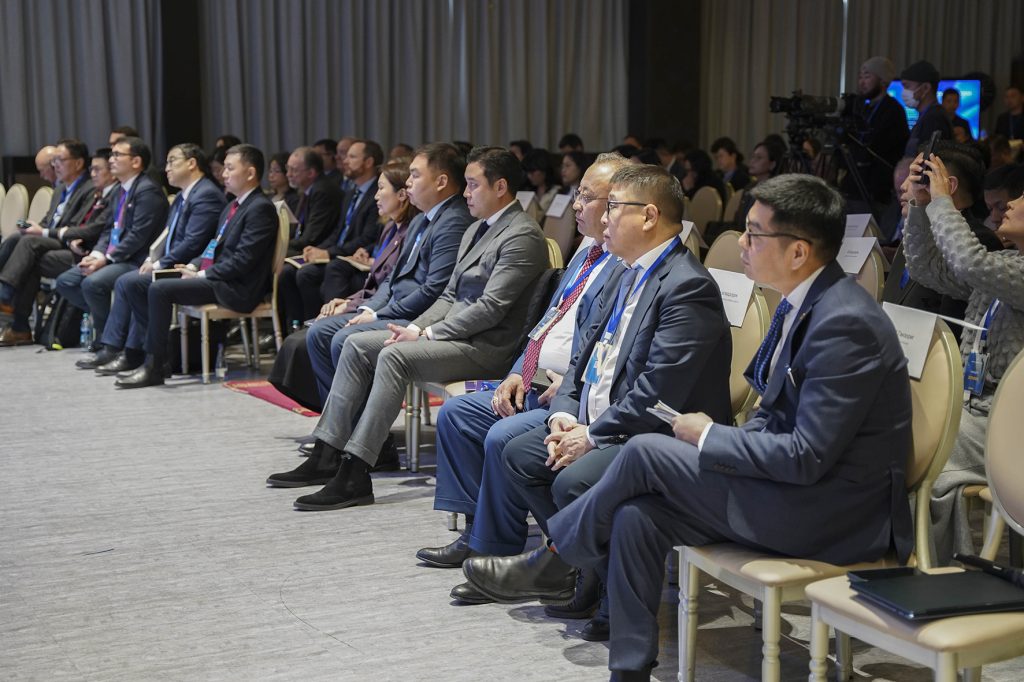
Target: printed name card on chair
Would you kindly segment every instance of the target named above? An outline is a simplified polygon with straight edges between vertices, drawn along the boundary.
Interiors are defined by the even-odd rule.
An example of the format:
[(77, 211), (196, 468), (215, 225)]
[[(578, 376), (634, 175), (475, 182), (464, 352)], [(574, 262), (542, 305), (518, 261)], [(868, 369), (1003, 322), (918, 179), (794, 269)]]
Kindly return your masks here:
[(846, 220), (845, 237), (878, 237), (880, 234), (880, 230), (871, 214), (866, 213), (864, 214), (852, 214), (848, 215)]
[(724, 308), (731, 327), (742, 327), (755, 283), (744, 274), (709, 267), (708, 271), (715, 280), (720, 290)]
[(844, 238), (839, 252), (836, 259), (839, 264), (846, 273), (856, 275), (860, 272), (873, 248), (877, 247), (877, 239), (873, 237), (848, 237)]
[(516, 199), (520, 202), (521, 206), (524, 211), (528, 210), (535, 197), (534, 191), (528, 190), (524, 190), (516, 192)]
[(920, 310), (885, 302), (881, 306), (895, 326), (900, 343), (908, 362), (908, 375), (914, 379), (920, 379), (931, 342), (937, 317), (935, 314)]
[(571, 195), (565, 194), (558, 194), (560, 195), (555, 195), (545, 215), (557, 218), (562, 217), (569, 206), (572, 198)]

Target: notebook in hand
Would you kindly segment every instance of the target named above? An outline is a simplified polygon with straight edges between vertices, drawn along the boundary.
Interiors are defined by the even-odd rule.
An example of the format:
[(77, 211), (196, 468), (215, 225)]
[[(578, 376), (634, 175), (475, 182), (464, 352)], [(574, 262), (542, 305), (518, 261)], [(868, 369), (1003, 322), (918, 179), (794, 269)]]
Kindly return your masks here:
[(167, 279), (182, 278), (182, 272), (177, 269), (171, 268), (169, 269), (156, 269), (151, 272), (152, 281), (156, 281), (162, 279)]
[(966, 571), (958, 573), (923, 574), (850, 581), (850, 587), (863, 599), (909, 620), (921, 620), (952, 616), (1003, 611), (1024, 610), (1024, 590), (998, 577), (978, 571)]

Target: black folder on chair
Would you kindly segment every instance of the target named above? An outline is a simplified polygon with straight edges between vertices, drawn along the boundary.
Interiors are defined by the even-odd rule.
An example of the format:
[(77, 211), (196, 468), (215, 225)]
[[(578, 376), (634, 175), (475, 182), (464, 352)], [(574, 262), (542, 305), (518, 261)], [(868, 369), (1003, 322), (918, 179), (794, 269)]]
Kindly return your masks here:
[(967, 571), (958, 573), (922, 574), (862, 580), (850, 580), (850, 587), (863, 599), (909, 620), (921, 620), (952, 616), (994, 612), (1024, 610), (1024, 590), (998, 577), (978, 571)]

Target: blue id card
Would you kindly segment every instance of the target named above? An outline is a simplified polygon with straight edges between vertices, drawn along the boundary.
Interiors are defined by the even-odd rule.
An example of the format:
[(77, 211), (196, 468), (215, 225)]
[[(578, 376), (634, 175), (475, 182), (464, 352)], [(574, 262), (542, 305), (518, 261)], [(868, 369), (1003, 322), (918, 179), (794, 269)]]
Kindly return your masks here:
[(987, 361), (987, 353), (982, 353), (971, 351), (968, 356), (964, 366), (964, 390), (969, 392), (975, 396), (981, 396), (984, 390)]

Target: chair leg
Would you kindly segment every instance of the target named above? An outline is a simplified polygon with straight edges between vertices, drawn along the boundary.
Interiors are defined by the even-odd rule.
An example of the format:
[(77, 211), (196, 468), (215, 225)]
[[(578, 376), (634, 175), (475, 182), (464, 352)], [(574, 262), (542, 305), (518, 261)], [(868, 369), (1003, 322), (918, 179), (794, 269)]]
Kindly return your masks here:
[(821, 619), (818, 605), (812, 603), (812, 615), (810, 637), (810, 659), (809, 668), (810, 674), (808, 678), (808, 682), (825, 682), (827, 669), (828, 641), (828, 624)]
[(1005, 521), (998, 511), (991, 509), (989, 513), (984, 542), (980, 556), (991, 561), (995, 559), (998, 552), (1005, 529)]
[(845, 682), (851, 678), (853, 670), (852, 665), (852, 645), (850, 635), (836, 630), (835, 633), (836, 644), (837, 682)]
[(261, 369), (261, 363), (259, 343), (259, 326), (257, 317), (250, 317), (252, 332), (252, 342), (253, 364), (258, 373)]
[(763, 642), (762, 675), (762, 682), (778, 682), (780, 678), (779, 644), (781, 625), (781, 593), (776, 589), (770, 588), (765, 591), (763, 605), (762, 638)]
[(411, 429), (406, 438), (410, 440), (410, 445), (407, 452), (408, 464), (408, 468), (410, 472), (414, 473), (418, 472), (419, 452), (421, 425), (420, 420), (421, 404), (425, 393), (413, 384), (412, 391), (412, 410)]
[(678, 623), (680, 678), (681, 682), (692, 682), (695, 678), (696, 644), (698, 620), (699, 569), (683, 559), (683, 549), (680, 548), (679, 574), (680, 590), (679, 594)]
[(188, 317), (179, 311), (180, 343), (181, 366), (183, 375), (188, 375), (190, 370), (189, 366), (188, 339)]
[(981, 667), (976, 667), (974, 668), (966, 668), (961, 671), (961, 678), (963, 682), (981, 682)]
[(253, 366), (251, 350), (251, 345), (249, 341), (249, 335), (245, 320), (241, 320), (238, 325), (238, 326), (243, 347), (243, 353), (245, 357), (246, 366), (251, 368)]
[(940, 652), (937, 658), (936, 668), (934, 671), (934, 682), (957, 682), (958, 676), (958, 672), (956, 665), (955, 655), (951, 652)]
[(202, 373), (201, 380), (204, 385), (210, 383), (210, 359), (209, 336), (209, 318), (204, 314), (201, 318), (200, 327), (201, 325), (201, 345)]
[(447, 514), (448, 530), (453, 532), (458, 530), (458, 513), (454, 512), (451, 512)]

